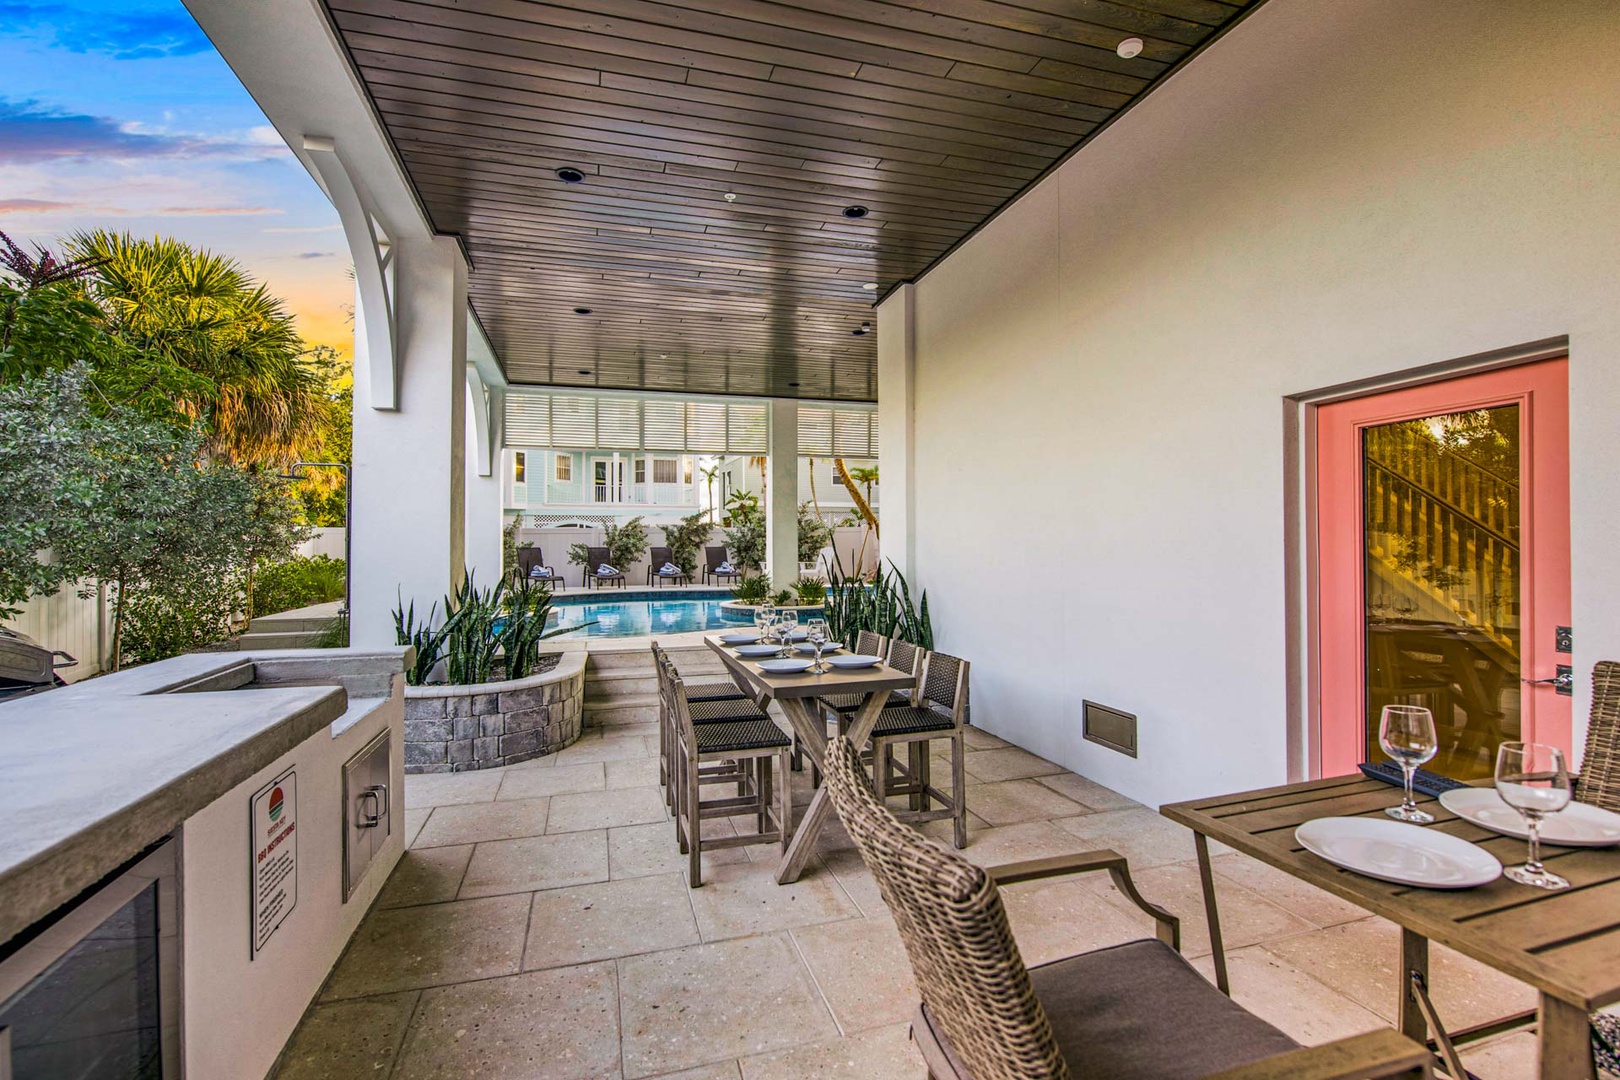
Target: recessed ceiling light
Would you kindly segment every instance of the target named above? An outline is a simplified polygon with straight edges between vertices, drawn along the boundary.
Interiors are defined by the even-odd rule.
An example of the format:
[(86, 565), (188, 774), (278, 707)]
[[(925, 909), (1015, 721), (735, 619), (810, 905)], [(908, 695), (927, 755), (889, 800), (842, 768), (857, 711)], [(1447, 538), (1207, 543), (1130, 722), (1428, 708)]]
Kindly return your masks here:
[(861, 285), (861, 289), (868, 291), (875, 291), (879, 288), (879, 284), (876, 282), (866, 282)]
[(666, 353), (658, 354), (658, 359), (663, 360), (667, 360), (670, 356)]
[(868, 215), (869, 211), (867, 207), (860, 205), (853, 205), (845, 207), (841, 213), (847, 218), (856, 219), (863, 218)]
[(557, 177), (565, 183), (570, 184), (577, 184), (582, 182), (585, 178), (585, 174), (579, 169), (571, 167), (563, 167), (556, 170)]
[(581, 307), (583, 306), (573, 308), (574, 313), (580, 315), (588, 315), (592, 313), (592, 309), (588, 307)]
[(851, 332), (853, 336), (863, 336), (869, 333), (871, 328), (870, 323), (869, 322), (861, 324), (860, 328)]
[(582, 375), (588, 375), (592, 374), (591, 369), (577, 369), (577, 374)]
[(738, 197), (736, 193), (728, 191), (724, 193), (723, 198), (728, 202), (735, 202)]
[(1134, 58), (1142, 53), (1144, 46), (1144, 40), (1138, 37), (1130, 37), (1121, 41), (1115, 50), (1121, 58)]

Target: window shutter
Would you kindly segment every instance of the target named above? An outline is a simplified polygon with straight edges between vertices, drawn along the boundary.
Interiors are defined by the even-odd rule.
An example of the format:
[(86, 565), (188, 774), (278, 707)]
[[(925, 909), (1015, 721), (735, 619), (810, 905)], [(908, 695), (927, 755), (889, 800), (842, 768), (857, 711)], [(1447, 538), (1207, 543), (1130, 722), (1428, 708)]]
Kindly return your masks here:
[(869, 431), (866, 413), (843, 410), (836, 410), (834, 416), (834, 453), (839, 456), (854, 457), (868, 457), (870, 445)]
[(684, 402), (664, 400), (648, 400), (642, 403), (645, 448), (656, 450), (686, 450), (685, 407)]
[(590, 398), (553, 396), (551, 403), (553, 444), (561, 446), (591, 448), (597, 446), (596, 417), (596, 401)]
[(743, 453), (764, 454), (768, 448), (768, 407), (764, 405), (734, 403), (726, 406), (728, 414), (727, 451), (731, 453)]
[(598, 445), (608, 447), (638, 448), (642, 445), (641, 416), (640, 402), (628, 399), (601, 398), (597, 400), (597, 431)]
[(506, 396), (505, 413), (505, 439), (508, 444), (543, 447), (551, 444), (550, 395), (534, 395), (510, 393)]
[(689, 402), (686, 406), (686, 449), (704, 453), (725, 453), (727, 449), (727, 405), (702, 402)]
[(870, 433), (869, 450), (870, 456), (875, 458), (879, 456), (880, 451), (879, 434), (879, 413), (874, 409), (868, 415)]
[(833, 415), (831, 409), (803, 407), (798, 410), (798, 454), (805, 456), (825, 457), (832, 455), (833, 435)]

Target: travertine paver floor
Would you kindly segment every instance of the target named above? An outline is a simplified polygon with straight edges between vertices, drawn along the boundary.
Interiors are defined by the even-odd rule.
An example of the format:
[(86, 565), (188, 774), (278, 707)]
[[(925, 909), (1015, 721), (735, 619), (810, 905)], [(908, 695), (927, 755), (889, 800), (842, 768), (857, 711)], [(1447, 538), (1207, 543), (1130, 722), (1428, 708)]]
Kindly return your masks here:
[[(726, 849), (707, 856), (702, 888), (691, 890), (656, 783), (656, 728), (640, 726), (588, 730), (578, 744), (550, 758), (492, 772), (407, 778), (405, 827), (409, 849), (285, 1053), (278, 1080), (436, 1080), (463, 1077), (527, 1080), (668, 1077), (738, 1080), (815, 1077), (902, 1080), (925, 1075), (906, 1034), (916, 995), (900, 940), (871, 878), (835, 821), (807, 874), (791, 887), (774, 884), (775, 846)], [(1396, 1000), (1396, 929), (1348, 904), (1234, 853), (1217, 857), (1218, 887), (1236, 998), (1301, 1041), (1315, 1043), (1389, 1024)], [(1185, 953), (1208, 975), (1208, 941), (1191, 836), (1155, 812), (981, 731), (970, 729), (970, 858), (985, 865), (1109, 845), (1127, 855), (1142, 892), (1183, 917)], [(1033, 964), (1151, 934), (1151, 923), (1114, 890), (1105, 874), (1013, 886), (1006, 899), (1025, 959)], [(1457, 1027), (1534, 1005), (1529, 989), (1439, 947), (1432, 980), (1441, 1014)], [(1534, 1038), (1519, 1033), (1475, 1048), (1466, 1063), (1483, 1080), (1517, 1080), (1534, 1075)], [(806, 775), (794, 778), (800, 803), (809, 797)], [(948, 821), (925, 829), (947, 842)]]

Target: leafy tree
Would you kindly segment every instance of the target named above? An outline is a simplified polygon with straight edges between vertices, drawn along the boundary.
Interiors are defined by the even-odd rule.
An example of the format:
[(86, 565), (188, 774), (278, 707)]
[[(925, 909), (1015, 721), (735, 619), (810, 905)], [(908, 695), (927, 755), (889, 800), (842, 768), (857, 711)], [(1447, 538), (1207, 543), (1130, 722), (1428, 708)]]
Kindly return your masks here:
[(724, 531), (733, 562), (742, 570), (759, 570), (764, 564), (766, 541), (766, 520), (757, 498), (750, 496), (749, 500), (737, 500), (732, 503), (730, 515), (731, 526)]
[(202, 426), (208, 455), (232, 461), (286, 463), (316, 453), (333, 403), (326, 394), (327, 376), (309, 354), (283, 304), (233, 261), (168, 238), (139, 239), (98, 229), (74, 235), (67, 244), (72, 258), (93, 264), (94, 270), (82, 283), (86, 297), (96, 305), (106, 328), (140, 363), (97, 368), (98, 385), (105, 379), (110, 397), (156, 412), (171, 408)]
[(827, 524), (815, 510), (810, 502), (802, 502), (797, 509), (798, 541), (798, 559), (801, 564), (814, 563), (823, 549), (831, 543), (834, 535), (832, 527)]
[[(323, 393), (331, 406), (319, 416), (319, 427), (313, 440), (320, 448), (303, 454), (303, 460), (352, 464), (352, 432), (353, 376), (352, 367), (330, 346), (319, 345), (310, 350), (310, 360), (319, 370), (324, 383)], [(306, 469), (294, 488), (303, 505), (305, 519), (313, 526), (345, 527), (347, 510), (344, 471), (330, 468)]]
[(688, 576), (695, 575), (698, 563), (698, 553), (711, 536), (713, 527), (704, 511), (700, 511), (682, 519), (679, 524), (664, 526), (665, 544), (671, 548), (672, 560)]

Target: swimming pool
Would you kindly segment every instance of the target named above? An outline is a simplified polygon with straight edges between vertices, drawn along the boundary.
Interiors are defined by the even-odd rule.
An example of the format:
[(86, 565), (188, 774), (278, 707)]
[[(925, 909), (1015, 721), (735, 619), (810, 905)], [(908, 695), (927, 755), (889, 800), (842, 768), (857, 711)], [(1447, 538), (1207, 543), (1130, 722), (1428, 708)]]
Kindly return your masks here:
[[(612, 637), (642, 636), (709, 630), (738, 626), (749, 621), (745, 618), (723, 616), (721, 607), (730, 597), (710, 595), (696, 598), (597, 600), (581, 601), (571, 597), (560, 598), (554, 602), (555, 617), (551, 625), (555, 628), (570, 626), (584, 628), (563, 636)], [(583, 626), (595, 620), (595, 625)]]

